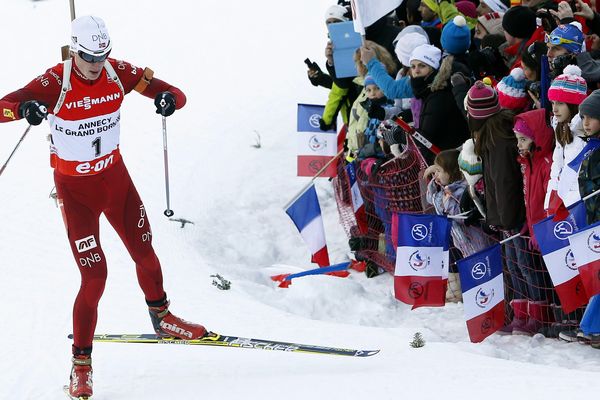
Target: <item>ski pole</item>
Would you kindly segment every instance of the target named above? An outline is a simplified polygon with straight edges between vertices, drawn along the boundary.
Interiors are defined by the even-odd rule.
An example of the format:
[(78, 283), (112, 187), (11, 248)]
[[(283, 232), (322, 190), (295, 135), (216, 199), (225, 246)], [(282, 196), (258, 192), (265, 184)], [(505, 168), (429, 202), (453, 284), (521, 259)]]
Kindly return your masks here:
[(439, 154), (441, 150), (427, 139), (423, 135), (417, 131), (411, 126), (399, 117), (393, 117), (393, 121), (405, 131), (427, 148), (429, 150), (435, 154)]
[[(167, 140), (166, 117), (162, 115), (163, 146), (164, 154), (165, 185), (166, 189), (166, 201), (167, 207), (164, 213), (165, 216), (170, 217), (174, 215), (174, 211), (170, 209), (170, 198), (169, 185), (168, 162), (168, 153)], [(164, 107), (166, 104), (164, 98), (161, 102), (161, 107)]]
[(1, 176), (7, 165), (15, 153), (19, 146), (26, 136), (30, 130), (32, 126), (30, 123), (29, 125), (24, 132), (16, 145), (13, 150), (4, 164), (0, 169), (0, 176)]

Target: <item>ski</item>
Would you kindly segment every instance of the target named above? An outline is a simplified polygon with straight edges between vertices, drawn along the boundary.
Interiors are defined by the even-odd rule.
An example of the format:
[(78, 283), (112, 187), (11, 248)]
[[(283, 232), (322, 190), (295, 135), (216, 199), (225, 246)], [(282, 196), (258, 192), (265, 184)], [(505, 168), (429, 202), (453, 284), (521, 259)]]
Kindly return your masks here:
[[(189, 339), (166, 338), (158, 336), (154, 334), (100, 334), (94, 335), (93, 342), (121, 343), (164, 344), (193, 345), (223, 347), (267, 350), (300, 353), (319, 354), (358, 357), (369, 357), (379, 353), (380, 350), (366, 350), (348, 349), (306, 344), (258, 339), (222, 335), (216, 334), (198, 339)], [(69, 338), (74, 337), (69, 334)]]
[(63, 388), (63, 390), (65, 394), (67, 397), (68, 398), (72, 400), (87, 400), (92, 398), (88, 396), (72, 397), (69, 392), (69, 387), (68, 385), (64, 385)]

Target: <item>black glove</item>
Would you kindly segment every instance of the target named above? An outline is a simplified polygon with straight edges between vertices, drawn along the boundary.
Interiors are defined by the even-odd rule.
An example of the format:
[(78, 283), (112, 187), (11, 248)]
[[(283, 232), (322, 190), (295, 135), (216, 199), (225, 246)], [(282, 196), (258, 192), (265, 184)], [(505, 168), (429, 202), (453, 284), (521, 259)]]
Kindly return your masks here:
[(459, 205), (461, 213), (469, 211), (468, 218), (464, 220), (464, 224), (468, 226), (475, 226), (479, 225), (482, 218), (482, 216), (479, 212), (468, 190), (465, 190), (462, 195), (460, 201)]
[(321, 117), (319, 120), (319, 126), (320, 130), (325, 131), (327, 131), (331, 129), (332, 128), (332, 124), (327, 124)]
[(370, 108), (368, 111), (368, 117), (371, 119), (376, 119), (381, 121), (385, 119), (385, 112), (384, 108), (377, 104), (371, 104)]
[(29, 124), (36, 126), (40, 124), (48, 115), (48, 111), (46, 105), (40, 103), (35, 100), (30, 100), (20, 104), (18, 112), (21, 118), (26, 118)]
[(165, 117), (172, 115), (175, 111), (176, 107), (175, 102), (175, 98), (172, 93), (166, 91), (158, 94), (155, 98), (154, 103), (156, 107), (156, 113), (161, 115)]

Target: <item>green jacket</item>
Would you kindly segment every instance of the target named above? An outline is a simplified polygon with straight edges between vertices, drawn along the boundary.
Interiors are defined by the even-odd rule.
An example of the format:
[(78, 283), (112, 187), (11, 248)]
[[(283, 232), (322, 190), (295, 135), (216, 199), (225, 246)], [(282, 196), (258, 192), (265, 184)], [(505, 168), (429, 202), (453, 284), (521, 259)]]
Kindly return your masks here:
[(331, 125), (339, 112), (341, 111), (344, 124), (348, 124), (348, 110), (350, 107), (348, 96), (349, 89), (342, 89), (333, 82), (332, 85), (325, 108), (323, 113), (322, 118), (327, 125)]

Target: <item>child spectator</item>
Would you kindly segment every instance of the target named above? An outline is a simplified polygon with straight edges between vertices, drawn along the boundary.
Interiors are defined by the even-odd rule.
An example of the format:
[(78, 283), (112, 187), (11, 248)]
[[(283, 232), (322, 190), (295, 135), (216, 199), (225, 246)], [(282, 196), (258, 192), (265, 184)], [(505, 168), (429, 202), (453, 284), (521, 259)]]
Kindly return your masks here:
[[(460, 201), (467, 187), (467, 183), (462, 174), (458, 163), (459, 151), (452, 149), (442, 151), (435, 157), (434, 164), (426, 169), (424, 173), (424, 179), (433, 178), (428, 182), (426, 197), (428, 203), (433, 205), (437, 215), (456, 215), (460, 213)], [(463, 256), (468, 256), (486, 247), (489, 243), (480, 230), (473, 227), (465, 226), (464, 221), (459, 219), (453, 219), (451, 233), (453, 243)], [(448, 285), (446, 295), (446, 301), (457, 302), (462, 300), (460, 282), (456, 268), (455, 263), (451, 262), (451, 268), (449, 272)]]
[[(360, 93), (352, 105), (348, 126), (347, 140), (348, 152), (348, 156), (353, 157), (357, 155), (359, 150), (364, 144), (364, 132), (367, 126), (369, 118), (368, 113), (361, 104), (367, 99), (366, 89), (364, 91), (364, 78), (367, 74), (367, 70), (366, 65), (361, 62), (360, 53), (357, 49), (355, 56), (355, 60), (359, 76), (353, 80), (363, 88)], [(364, 44), (374, 51), (377, 58), (390, 76), (396, 75), (396, 65), (390, 53), (383, 47), (374, 42), (366, 40)]]
[(522, 327), (514, 327), (513, 333), (535, 334), (546, 324), (553, 322), (551, 306), (548, 301), (553, 292), (544, 290), (552, 285), (546, 268), (538, 251), (539, 247), (536, 240), (532, 226), (546, 217), (543, 208), (547, 183), (550, 173), (554, 142), (552, 129), (547, 125), (545, 109), (537, 109), (516, 116), (513, 130), (516, 137), (519, 154), (518, 160), (522, 167), (523, 179), (523, 191), (525, 199), (527, 229), (529, 233), (531, 247), (537, 252), (529, 254), (531, 258), (531, 263), (525, 266), (518, 264), (520, 268), (516, 271), (511, 271), (512, 284), (525, 294), (528, 301), (528, 316), (527, 323)]
[[(486, 213), (486, 223), (491, 229), (501, 231), (505, 239), (520, 232), (525, 222), (525, 207), (522, 192), (522, 176), (518, 162), (516, 140), (513, 133), (514, 118), (511, 111), (501, 109), (496, 91), (478, 80), (469, 91), (467, 97), (467, 108), (470, 128), (475, 142), (475, 154), (482, 158), (485, 191)], [(521, 266), (530, 266), (531, 262), (526, 251), (527, 243), (522, 237), (517, 237), (504, 245), (506, 264), (512, 276), (516, 276)], [(501, 330), (504, 334), (516, 333), (527, 324), (527, 308), (526, 289), (515, 285), (513, 299), (510, 303), (514, 312), (513, 320)]]
[(586, 143), (581, 139), (584, 135), (581, 119), (578, 112), (578, 106), (585, 98), (587, 94), (587, 83), (581, 76), (581, 70), (576, 65), (570, 65), (565, 68), (564, 73), (556, 78), (552, 83), (548, 92), (548, 98), (552, 103), (552, 110), (554, 115), (551, 122), (552, 126), (555, 130), (555, 136), (556, 140), (550, 177), (544, 206), (551, 215), (556, 211), (562, 202), (567, 207), (581, 199), (576, 175), (569, 175), (568, 168), (563, 168), (579, 154)]
[(363, 159), (372, 156), (379, 158), (384, 157), (380, 144), (378, 143), (377, 130), (382, 121), (391, 117), (401, 110), (394, 106), (394, 102), (387, 99), (380, 88), (376, 84), (374, 80), (371, 76), (366, 76), (364, 80), (364, 86), (367, 99), (360, 104), (367, 112), (368, 118), (368, 122), (364, 132), (364, 145), (359, 152), (359, 159)]
[[(579, 112), (583, 119), (583, 127), (585, 134), (585, 138), (595, 150), (583, 160), (580, 170), (578, 179), (580, 191), (580, 195), (584, 197), (592, 193), (600, 188), (600, 153), (597, 146), (592, 143), (600, 140), (600, 89), (595, 91), (580, 104)], [(584, 335), (588, 336), (591, 343), (592, 347), (600, 349), (600, 296), (594, 296), (585, 311), (580, 327)], [(590, 224), (600, 221), (600, 197), (596, 196), (586, 200), (586, 211), (587, 223)]]

